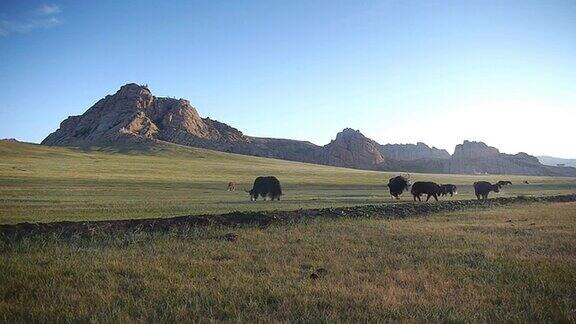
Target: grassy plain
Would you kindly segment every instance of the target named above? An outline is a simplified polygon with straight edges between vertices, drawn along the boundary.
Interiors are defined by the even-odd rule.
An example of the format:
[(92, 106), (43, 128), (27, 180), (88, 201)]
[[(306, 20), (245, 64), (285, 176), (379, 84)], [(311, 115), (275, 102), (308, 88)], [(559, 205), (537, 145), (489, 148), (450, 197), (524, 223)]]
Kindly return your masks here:
[[(76, 239), (66, 240), (31, 238), (11, 245), (0, 245), (0, 322), (35, 322), (92, 321), (96, 322), (157, 321), (243, 321), (247, 322), (296, 321), (381, 321), (554, 322), (576, 322), (576, 203), (538, 204), (456, 212), (400, 220), (364, 219), (311, 220), (305, 223), (285, 224), (266, 228), (237, 228), (238, 239), (232, 243), (221, 238), (230, 228), (204, 228), (185, 233), (151, 234), (142, 232), (96, 239)], [(318, 268), (327, 269), (326, 275), (314, 280), (309, 277)]]
[[(61, 220), (116, 219), (223, 213), (235, 210), (286, 210), (394, 202), (389, 196), (386, 186), (388, 179), (399, 173), (364, 171), (230, 154), (171, 145), (147, 151), (124, 149), (95, 149), (91, 150), (51, 147), (29, 144), (0, 142), (0, 223), (45, 222)], [(456, 175), (412, 174), (412, 181), (427, 179), (442, 183), (453, 183), (459, 186), (459, 195), (453, 199), (472, 199), (472, 182), (480, 180), (510, 180), (515, 184), (504, 190), (499, 196), (536, 195), (571, 193), (576, 192), (576, 178), (564, 178), (513, 176), (478, 176)], [(275, 175), (281, 180), (285, 194), (281, 202), (250, 202), (243, 188), (250, 188), (254, 178), (260, 175)], [(226, 191), (227, 181), (237, 181), (239, 190), (232, 193)], [(405, 194), (401, 201), (411, 199)], [(522, 183), (528, 179), (529, 185)]]

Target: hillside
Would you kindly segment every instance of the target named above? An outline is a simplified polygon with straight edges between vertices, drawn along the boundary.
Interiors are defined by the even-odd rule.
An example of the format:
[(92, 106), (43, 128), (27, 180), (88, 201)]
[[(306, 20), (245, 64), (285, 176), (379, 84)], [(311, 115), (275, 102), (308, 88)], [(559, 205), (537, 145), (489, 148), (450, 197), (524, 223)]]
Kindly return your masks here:
[[(161, 143), (152, 147), (140, 144), (111, 147), (69, 148), (19, 143), (0, 142), (0, 206), (0, 223), (12, 223), (26, 221), (145, 218), (181, 215), (223, 213), (232, 211), (269, 210), (289, 210), (397, 202), (390, 198), (386, 185), (389, 178), (399, 172), (378, 172), (335, 167), (226, 153), (171, 144)], [(459, 195), (451, 199), (468, 199), (473, 197), (471, 183), (480, 180), (511, 180), (514, 185), (505, 189), (499, 196), (564, 194), (576, 192), (576, 179), (547, 177), (425, 174), (412, 173), (412, 181), (427, 180), (443, 183), (453, 183), (459, 185)], [(276, 175), (282, 183), (285, 195), (280, 202), (250, 202), (243, 189), (250, 188), (254, 178), (261, 175)], [(238, 182), (237, 191), (232, 193), (225, 191), (228, 181)], [(410, 201), (409, 195), (403, 195), (401, 201)], [(529, 185), (522, 183), (528, 179)]]

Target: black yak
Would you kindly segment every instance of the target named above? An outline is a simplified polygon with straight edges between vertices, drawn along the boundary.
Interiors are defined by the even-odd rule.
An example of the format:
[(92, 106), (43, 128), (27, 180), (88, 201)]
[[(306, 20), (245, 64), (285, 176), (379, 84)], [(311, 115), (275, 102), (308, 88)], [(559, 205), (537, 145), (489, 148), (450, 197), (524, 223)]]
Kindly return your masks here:
[(441, 186), (440, 184), (441, 190), (441, 196), (447, 196), (449, 193), (451, 197), (452, 197), (457, 194), (457, 186), (452, 184), (442, 184)]
[(486, 181), (477, 181), (479, 182), (474, 182), (473, 187), (474, 185), (475, 194), (478, 200), (482, 199), (486, 199), (488, 198), (488, 194), (492, 191), (498, 194), (500, 187), (496, 182), (496, 184), (492, 184)]
[(415, 202), (418, 197), (418, 201), (421, 201), (421, 195), (426, 193), (427, 197), (426, 202), (431, 198), (429, 197), (434, 197), (437, 202), (438, 200), (438, 195), (440, 195), (442, 191), (441, 187), (437, 184), (433, 182), (415, 182), (412, 186), (411, 192)]
[(282, 195), (282, 191), (281, 186), (279, 181), (276, 177), (272, 176), (268, 176), (264, 177), (257, 177), (254, 182), (253, 187), (250, 191), (246, 191), (250, 194), (250, 201), (256, 201), (259, 196), (263, 197), (265, 201), (269, 196), (273, 200), (275, 199), (280, 200), (280, 196)]
[(403, 191), (409, 189), (410, 185), (408, 178), (403, 176), (399, 176), (389, 179), (388, 185), (390, 193), (394, 198), (399, 199), (399, 197), (403, 192)]

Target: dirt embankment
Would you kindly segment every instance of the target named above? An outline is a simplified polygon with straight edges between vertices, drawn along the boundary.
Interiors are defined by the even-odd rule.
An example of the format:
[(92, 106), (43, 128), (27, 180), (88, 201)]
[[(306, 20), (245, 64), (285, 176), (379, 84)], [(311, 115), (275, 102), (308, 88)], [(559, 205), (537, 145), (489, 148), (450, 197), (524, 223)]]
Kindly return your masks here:
[(311, 218), (370, 217), (389, 219), (421, 216), (436, 213), (478, 208), (486, 208), (514, 204), (544, 202), (576, 202), (576, 194), (538, 197), (529, 197), (495, 198), (484, 201), (473, 200), (445, 201), (430, 203), (408, 203), (369, 205), (350, 207), (315, 209), (287, 211), (249, 212), (235, 212), (218, 215), (184, 216), (164, 218), (70, 222), (36, 223), (23, 223), (11, 225), (0, 225), (0, 240), (5, 242), (19, 240), (26, 237), (39, 236), (47, 236), (64, 238), (79, 237), (89, 237), (125, 232), (151, 232), (186, 231), (192, 227), (213, 226), (256, 226), (265, 227), (275, 223), (285, 223), (296, 222)]

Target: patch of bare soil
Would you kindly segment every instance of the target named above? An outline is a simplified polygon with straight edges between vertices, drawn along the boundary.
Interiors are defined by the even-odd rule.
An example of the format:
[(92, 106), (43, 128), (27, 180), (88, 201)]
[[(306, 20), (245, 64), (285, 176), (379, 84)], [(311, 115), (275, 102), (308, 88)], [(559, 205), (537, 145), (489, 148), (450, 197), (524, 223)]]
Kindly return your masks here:
[(24, 223), (9, 225), (0, 225), (0, 240), (6, 242), (14, 242), (26, 237), (41, 236), (49, 236), (61, 238), (82, 237), (93, 237), (98, 235), (128, 232), (175, 232), (186, 231), (193, 227), (216, 226), (234, 227), (239, 226), (255, 226), (266, 227), (272, 224), (296, 222), (314, 218), (367, 217), (390, 219), (423, 216), (436, 213), (478, 208), (486, 208), (516, 204), (522, 204), (542, 202), (576, 202), (576, 194), (538, 197), (528, 197), (522, 196), (507, 198), (495, 198), (482, 201), (474, 200), (445, 201), (430, 203), (417, 203), (413, 202), (393, 204), (369, 205), (349, 207), (299, 210), (288, 211), (246, 212), (235, 212), (218, 215), (184, 216), (164, 218), (115, 220), (103, 221), (95, 221), (39, 223)]

